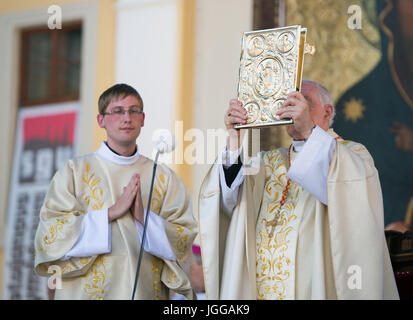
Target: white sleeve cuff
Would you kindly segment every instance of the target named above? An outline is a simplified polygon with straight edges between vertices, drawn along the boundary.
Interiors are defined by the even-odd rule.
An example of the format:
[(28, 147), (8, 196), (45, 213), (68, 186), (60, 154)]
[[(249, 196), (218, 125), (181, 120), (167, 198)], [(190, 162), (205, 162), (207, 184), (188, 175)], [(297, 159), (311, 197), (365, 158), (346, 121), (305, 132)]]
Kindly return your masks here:
[(327, 177), (330, 164), (335, 150), (336, 144), (335, 139), (325, 131), (317, 126), (314, 130), (293, 162), (287, 174), (290, 179), (301, 186), (324, 204), (327, 205)]
[(228, 167), (236, 163), (242, 151), (242, 148), (237, 149), (239, 150), (233, 151), (227, 150), (225, 147), (221, 154), (221, 158), (222, 164), (226, 167)]
[(81, 232), (78, 239), (70, 251), (64, 256), (62, 260), (66, 260), (72, 257), (88, 257), (101, 254), (109, 253), (111, 250), (111, 229), (108, 220), (108, 208), (89, 212), (84, 216), (81, 227)]
[(222, 201), (222, 205), (224, 209), (227, 214), (231, 215), (232, 212), (237, 203), (238, 199), (239, 189), (240, 186), (243, 182), (245, 178), (242, 167), (240, 169), (236, 177), (232, 183), (230, 187), (228, 187), (225, 178), (225, 173), (222, 165), (219, 165), (219, 176), (221, 188)]
[[(169, 260), (176, 261), (176, 258), (173, 252), (166, 234), (163, 218), (154, 213), (150, 211), (149, 212), (144, 246), (144, 250), (149, 253), (160, 258)], [(141, 242), (142, 242), (143, 233), (144, 227), (141, 223), (134, 219), (136, 226), (137, 226)], [(146, 215), (146, 209), (145, 211), (145, 217)]]

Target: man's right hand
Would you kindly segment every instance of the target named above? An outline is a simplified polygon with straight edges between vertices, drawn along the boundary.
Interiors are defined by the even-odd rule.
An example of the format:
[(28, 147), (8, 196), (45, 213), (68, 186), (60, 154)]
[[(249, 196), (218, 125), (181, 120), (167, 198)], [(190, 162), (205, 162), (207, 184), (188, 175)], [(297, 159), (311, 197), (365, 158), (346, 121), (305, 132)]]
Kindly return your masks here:
[(139, 178), (139, 174), (134, 174), (131, 179), (128, 185), (123, 189), (123, 193), (113, 206), (108, 209), (108, 220), (110, 224), (112, 221), (121, 217), (127, 212), (129, 211), (131, 207), (135, 200), (138, 189)]
[(240, 101), (233, 98), (230, 102), (229, 107), (224, 117), (224, 122), (228, 132), (229, 136), (227, 143), (227, 150), (234, 151), (238, 150), (240, 146), (240, 130), (234, 129), (235, 124), (245, 124), (247, 119), (247, 112)]

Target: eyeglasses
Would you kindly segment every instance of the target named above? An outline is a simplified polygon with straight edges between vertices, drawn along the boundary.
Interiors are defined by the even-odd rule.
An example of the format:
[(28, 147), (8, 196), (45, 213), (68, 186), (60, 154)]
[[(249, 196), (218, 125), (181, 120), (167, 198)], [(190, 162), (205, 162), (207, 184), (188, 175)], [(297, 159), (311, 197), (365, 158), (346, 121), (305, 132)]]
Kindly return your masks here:
[(119, 118), (123, 116), (127, 113), (132, 117), (137, 117), (144, 112), (142, 111), (137, 108), (133, 108), (127, 109), (129, 110), (119, 107), (117, 107), (113, 109), (111, 110), (113, 111), (101, 113), (103, 114), (101, 115), (112, 115), (115, 117)]

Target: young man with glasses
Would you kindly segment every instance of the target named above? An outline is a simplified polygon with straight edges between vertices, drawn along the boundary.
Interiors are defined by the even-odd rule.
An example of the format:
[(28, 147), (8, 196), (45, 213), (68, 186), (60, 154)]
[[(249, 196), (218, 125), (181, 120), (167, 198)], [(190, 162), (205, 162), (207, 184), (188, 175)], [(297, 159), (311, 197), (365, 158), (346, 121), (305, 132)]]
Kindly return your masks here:
[[(62, 277), (62, 287), (56, 291), (55, 298), (60, 299), (131, 299), (144, 222), (144, 206), (148, 201), (153, 161), (139, 154), (136, 141), (144, 124), (143, 100), (135, 89), (125, 84), (117, 84), (106, 90), (99, 99), (98, 125), (106, 130), (107, 139), (95, 153), (69, 160), (65, 166), (57, 172), (53, 179), (40, 213), (40, 221), (35, 240), (35, 271), (40, 275), (50, 277), (49, 268), (54, 265), (60, 268)], [(155, 180), (138, 286), (134, 299), (169, 299), (169, 288), (184, 295), (189, 299), (193, 298), (189, 271), (192, 242), (195, 236), (195, 224), (191, 210), (190, 196), (184, 184), (170, 168), (159, 164)]]

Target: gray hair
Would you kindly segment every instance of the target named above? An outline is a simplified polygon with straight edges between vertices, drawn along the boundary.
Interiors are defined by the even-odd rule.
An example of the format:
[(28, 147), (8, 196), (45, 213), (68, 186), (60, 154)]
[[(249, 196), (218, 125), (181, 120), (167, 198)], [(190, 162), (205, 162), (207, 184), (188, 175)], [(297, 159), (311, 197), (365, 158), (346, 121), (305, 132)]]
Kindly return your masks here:
[(315, 86), (317, 89), (319, 96), (320, 103), (324, 106), (328, 105), (332, 105), (333, 107), (333, 114), (330, 120), (329, 121), (329, 127), (331, 128), (333, 124), (335, 115), (336, 115), (336, 111), (334, 106), (332, 97), (330, 93), (326, 87), (315, 81), (307, 79), (303, 79), (303, 82), (306, 82), (311, 84)]

